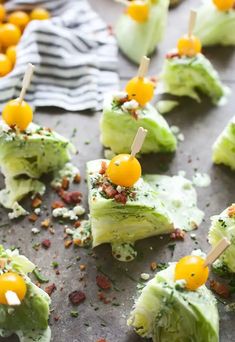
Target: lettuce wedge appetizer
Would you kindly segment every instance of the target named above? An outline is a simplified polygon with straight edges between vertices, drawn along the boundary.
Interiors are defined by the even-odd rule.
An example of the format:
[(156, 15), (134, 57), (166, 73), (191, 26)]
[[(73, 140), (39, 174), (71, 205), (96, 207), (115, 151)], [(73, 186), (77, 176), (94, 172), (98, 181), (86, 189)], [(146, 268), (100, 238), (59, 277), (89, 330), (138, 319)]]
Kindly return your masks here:
[(149, 15), (146, 21), (142, 22), (139, 22), (133, 19), (132, 17), (125, 13), (121, 16), (117, 23), (115, 31), (117, 40), (119, 47), (124, 54), (132, 61), (138, 64), (144, 55), (148, 56), (153, 53), (158, 43), (162, 40), (165, 30), (167, 19), (169, 3), (169, 0), (158, 0), (154, 1), (149, 1)]
[(134, 328), (137, 334), (144, 338), (149, 338), (156, 342), (211, 342), (219, 342), (219, 320), (216, 300), (210, 291), (204, 285), (200, 287), (195, 291), (186, 290), (179, 281), (175, 282), (174, 279), (175, 263), (171, 263), (169, 267), (156, 274), (154, 278), (147, 283), (136, 302), (128, 320), (128, 325)]
[(220, 258), (216, 260), (214, 264), (215, 270), (220, 270), (220, 273), (225, 273), (230, 272), (235, 273), (235, 237), (234, 239), (235, 233), (235, 203), (222, 212), (221, 214), (217, 215), (211, 217), (211, 226), (209, 232), (208, 239), (209, 237), (209, 243), (214, 246), (224, 237), (228, 238), (231, 244), (227, 249), (220, 257)]
[(30, 281), (28, 274), (34, 270), (35, 265), (24, 256), (19, 254), (18, 250), (10, 251), (12, 250), (6, 250), (0, 245), (0, 259), (1, 261), (0, 274), (3, 274), (7, 272), (13, 272), (19, 274), (25, 281), (27, 288), (26, 294), (20, 305), (16, 306), (12, 306), (3, 304), (0, 304), (0, 336), (5, 337), (14, 334), (18, 335), (20, 341), (24, 342), (28, 341), (45, 342), (49, 342), (51, 337), (50, 327), (48, 326), (50, 299), (49, 295)]
[(197, 19), (195, 28), (194, 32), (200, 39), (203, 46), (222, 45), (226, 46), (229, 45), (235, 45), (235, 35), (232, 33), (235, 32), (235, 9), (231, 9), (227, 11), (218, 10), (212, 0), (204, 0), (202, 5), (197, 11)]
[[(114, 257), (121, 261), (128, 261), (133, 260), (136, 255), (134, 248), (135, 241), (160, 234), (165, 234), (173, 232), (175, 228), (180, 228), (186, 230), (191, 230), (196, 228), (200, 224), (204, 214), (196, 207), (196, 193), (192, 186), (191, 182), (180, 176), (173, 177), (163, 176), (145, 176), (135, 183), (133, 187), (127, 188), (116, 186), (108, 180), (104, 172), (104, 164), (106, 168), (109, 162), (108, 160), (95, 160), (87, 163), (87, 176), (89, 195), (90, 219), (92, 240), (93, 248), (104, 243), (111, 243)], [(87, 230), (82, 227), (82, 233), (80, 227), (74, 236), (75, 240), (77, 236), (81, 241), (81, 232), (87, 240)]]
[(44, 128), (32, 123), (28, 127), (25, 132), (20, 132), (11, 128), (3, 122), (0, 122), (0, 167), (5, 179), (6, 188), (0, 191), (0, 203), (6, 208), (14, 210), (9, 216), (12, 218), (28, 213), (17, 203), (28, 194), (43, 194), (45, 190), (44, 184), (38, 180), (43, 174), (54, 173), (57, 175), (58, 171), (62, 170), (67, 167), (67, 163), (71, 160), (70, 152), (75, 152), (75, 149), (68, 140), (50, 129)]
[(225, 129), (224, 129), (215, 142), (213, 146), (213, 156), (212, 156), (214, 164), (223, 164), (230, 167), (233, 170), (235, 170), (235, 117), (233, 117), (231, 121), (230, 121)]
[(149, 130), (141, 150), (141, 153), (173, 152), (176, 150), (177, 142), (166, 121), (157, 111), (153, 106), (149, 103), (142, 107), (134, 100), (129, 101), (126, 92), (121, 92), (116, 94), (106, 96), (104, 103), (103, 112), (101, 120), (101, 141), (104, 146), (110, 148), (115, 153), (129, 153), (132, 142), (139, 127), (142, 127)]
[(179, 56), (178, 53), (167, 54), (164, 64), (161, 79), (163, 89), (161, 91), (164, 93), (169, 93), (178, 96), (188, 96), (200, 102), (200, 97), (198, 92), (204, 93), (206, 95), (211, 98), (212, 103), (218, 105), (224, 103), (229, 92), (229, 89), (221, 83), (218, 73), (213, 67), (209, 60), (206, 57), (199, 53), (193, 57)]

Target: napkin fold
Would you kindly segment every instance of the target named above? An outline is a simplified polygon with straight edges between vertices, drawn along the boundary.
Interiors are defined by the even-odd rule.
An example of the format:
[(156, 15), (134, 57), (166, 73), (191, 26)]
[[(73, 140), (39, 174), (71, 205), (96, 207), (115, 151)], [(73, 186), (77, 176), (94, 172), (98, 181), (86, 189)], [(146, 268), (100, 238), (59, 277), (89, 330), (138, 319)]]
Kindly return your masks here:
[(9, 100), (18, 96), (20, 92), (22, 79), (28, 63), (35, 64), (35, 73), (25, 99), (34, 107), (55, 106), (69, 111), (98, 110), (102, 109), (103, 95), (107, 91), (118, 89), (119, 79), (117, 73), (117, 47), (115, 39), (109, 28), (91, 8), (87, 0), (49, 0), (45, 1), (31, 0), (8, 0), (5, 5), (8, 11), (17, 10), (30, 10), (38, 5), (49, 10), (52, 18), (48, 20), (30, 22), (26, 28), (20, 42), (17, 47), (17, 62), (11, 73), (0, 79), (0, 109)]

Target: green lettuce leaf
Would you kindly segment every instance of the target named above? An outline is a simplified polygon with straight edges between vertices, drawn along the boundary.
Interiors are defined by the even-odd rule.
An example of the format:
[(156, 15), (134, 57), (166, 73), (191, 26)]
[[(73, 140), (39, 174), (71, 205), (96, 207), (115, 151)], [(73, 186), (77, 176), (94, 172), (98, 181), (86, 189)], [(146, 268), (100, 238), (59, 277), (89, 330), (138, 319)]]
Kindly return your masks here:
[(202, 5), (197, 11), (197, 17), (196, 24), (194, 32), (196, 36), (200, 39), (203, 46), (219, 45), (235, 45), (235, 35), (233, 34), (235, 31), (235, 10), (233, 9), (229, 11), (219, 11), (214, 4), (212, 0), (204, 0)]
[(140, 336), (147, 338), (152, 338), (154, 342), (218, 342), (219, 340), (219, 318), (215, 299), (206, 286), (202, 286), (195, 291), (190, 291), (183, 288), (179, 282), (174, 282), (174, 276), (175, 262), (166, 269), (157, 273), (155, 277), (147, 283), (136, 302), (128, 320), (128, 325), (133, 327)]
[(140, 23), (134, 20), (126, 14), (123, 14), (118, 21), (116, 27), (115, 31), (118, 44), (122, 52), (132, 61), (138, 64), (144, 55), (149, 55), (153, 53), (155, 49), (157, 44), (162, 40), (165, 30), (167, 19), (168, 12), (169, 0), (159, 0), (154, 3), (151, 6), (149, 19), (145, 23)]
[(101, 120), (101, 140), (104, 146), (111, 148), (112, 151), (116, 153), (129, 153), (134, 138), (139, 127), (142, 127), (148, 130), (147, 136), (141, 149), (141, 153), (160, 152), (172, 152), (176, 150), (177, 142), (166, 121), (151, 104), (147, 104), (145, 107), (138, 110), (138, 119), (136, 120), (130, 113), (123, 110), (120, 106), (116, 106), (112, 95), (106, 97), (104, 104), (103, 114)]
[(227, 126), (219, 136), (215, 142), (213, 146), (213, 156), (212, 156), (214, 164), (223, 164), (228, 166), (233, 170), (235, 170), (235, 116), (229, 123)]
[(221, 83), (217, 72), (207, 58), (201, 54), (194, 57), (182, 57), (166, 58), (164, 64), (163, 70), (161, 75), (161, 79), (163, 88), (163, 92), (179, 96), (188, 96), (200, 102), (198, 91), (201, 92), (210, 97), (214, 104), (222, 104), (225, 102), (226, 98), (229, 93), (229, 89)]
[(215, 267), (219, 267), (221, 269), (226, 269), (230, 272), (235, 272), (235, 217), (229, 217), (228, 212), (228, 207), (221, 214), (217, 215), (211, 217), (211, 225), (208, 236), (209, 242), (213, 247), (224, 237), (228, 238), (231, 244), (215, 263)]

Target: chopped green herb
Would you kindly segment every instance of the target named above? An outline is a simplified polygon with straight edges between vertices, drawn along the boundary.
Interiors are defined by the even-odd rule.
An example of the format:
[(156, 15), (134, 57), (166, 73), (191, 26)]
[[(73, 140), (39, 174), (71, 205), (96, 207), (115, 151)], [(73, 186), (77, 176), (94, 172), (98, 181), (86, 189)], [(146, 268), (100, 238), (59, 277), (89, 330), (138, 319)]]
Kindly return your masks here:
[(37, 279), (40, 283), (48, 283), (49, 281), (49, 279), (48, 279), (40, 273), (38, 269), (36, 267), (33, 271), (33, 273)]

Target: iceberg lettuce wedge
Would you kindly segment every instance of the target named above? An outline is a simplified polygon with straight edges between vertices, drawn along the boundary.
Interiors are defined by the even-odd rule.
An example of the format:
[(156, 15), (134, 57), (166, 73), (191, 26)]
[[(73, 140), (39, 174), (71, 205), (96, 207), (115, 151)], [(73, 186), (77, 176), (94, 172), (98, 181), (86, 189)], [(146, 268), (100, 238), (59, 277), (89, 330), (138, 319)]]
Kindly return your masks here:
[(123, 109), (123, 106), (117, 104), (113, 96), (109, 94), (106, 98), (104, 102), (103, 112), (101, 120), (101, 141), (104, 146), (109, 148), (116, 153), (129, 153), (132, 142), (139, 127), (142, 127), (148, 130), (148, 132), (140, 153), (163, 152), (172, 152), (176, 150), (177, 142), (166, 121), (151, 104), (147, 104), (145, 107), (141, 107), (136, 110), (136, 117), (133, 117), (129, 111)]
[[(152, 236), (173, 232), (175, 228), (180, 228), (184, 230), (191, 230), (196, 228), (201, 222), (204, 214), (196, 207), (197, 197), (191, 182), (180, 176), (171, 177), (156, 175), (147, 175), (142, 178), (131, 188), (126, 188), (120, 189), (118, 194), (117, 187), (108, 181), (104, 174), (100, 174), (101, 166), (104, 161), (108, 166), (109, 160), (95, 160), (87, 163), (87, 177), (89, 196), (90, 217), (92, 242), (94, 247), (104, 243), (111, 243), (114, 256), (119, 260), (124, 261), (131, 261), (136, 255), (134, 248), (135, 241)], [(74, 240), (78, 236), (80, 242), (83, 236), (87, 242), (88, 231), (83, 227), (74, 232)], [(109, 197), (108, 194), (114, 191), (118, 198), (120, 194), (125, 193), (126, 201), (121, 203), (116, 197)], [(108, 192), (104, 192), (106, 187), (108, 187)]]
[(12, 251), (6, 250), (0, 245), (0, 258), (2, 262), (6, 261), (4, 268), (0, 272), (4, 272), (11, 271), (20, 274), (25, 280), (27, 287), (27, 292), (25, 297), (19, 306), (11, 307), (7, 305), (0, 305), (0, 336), (8, 336), (15, 333), (19, 336), (21, 342), (25, 342), (30, 341), (30, 337), (34, 337), (34, 340), (40, 342), (50, 342), (50, 329), (48, 326), (50, 298), (44, 291), (31, 282), (30, 278), (28, 277), (28, 273), (33, 271), (36, 266), (27, 259), (27, 258), (19, 254), (18, 250)]
[(169, 0), (159, 0), (150, 5), (150, 14), (148, 20), (145, 22), (141, 23), (134, 20), (127, 14), (123, 14), (118, 21), (115, 30), (117, 41), (120, 48), (123, 53), (132, 61), (138, 64), (144, 55), (149, 55), (153, 53), (155, 49), (157, 44), (162, 40), (165, 30), (167, 19), (169, 3)]
[(235, 170), (235, 117), (233, 117), (233, 118), (219, 136), (215, 142), (213, 146), (213, 153), (212, 158), (214, 163), (217, 164), (223, 164), (230, 167), (233, 170)]
[(183, 288), (178, 282), (174, 282), (174, 276), (175, 262), (166, 269), (157, 273), (155, 277), (147, 283), (136, 302), (128, 320), (128, 325), (133, 327), (139, 335), (146, 338), (150, 338), (155, 342), (208, 342), (219, 342), (219, 318), (215, 299), (206, 286), (202, 286), (195, 291), (190, 291)]
[[(208, 236), (209, 242), (213, 247), (223, 238), (225, 237), (232, 243), (227, 249), (214, 264), (215, 268), (219, 268), (222, 270), (226, 270), (229, 272), (235, 272), (235, 203), (232, 206), (224, 210), (221, 214), (217, 215), (211, 217), (211, 225)], [(234, 212), (232, 216), (232, 207), (234, 207)], [(231, 210), (231, 215), (229, 214)]]
[(69, 141), (55, 132), (49, 129), (43, 128), (35, 124), (31, 123), (25, 132), (21, 132), (13, 130), (3, 122), (0, 122), (0, 167), (5, 179), (6, 188), (0, 191), (0, 203), (7, 208), (12, 209), (16, 206), (20, 207), (17, 202), (30, 193), (34, 194), (38, 193), (43, 194), (45, 187), (38, 179), (44, 174), (57, 172), (65, 166), (71, 158), (70, 153), (76, 151)]
[(178, 96), (188, 96), (200, 102), (199, 92), (203, 93), (212, 99), (213, 104), (222, 104), (224, 103), (229, 92), (229, 88), (223, 85), (220, 80), (217, 72), (207, 58), (201, 54), (199, 54), (194, 57), (180, 57), (166, 58), (164, 64), (163, 70), (161, 75), (161, 79), (163, 88), (162, 92), (172, 94)]
[(235, 35), (233, 34), (235, 31), (235, 10), (233, 9), (226, 11), (219, 11), (214, 4), (212, 0), (204, 0), (202, 5), (197, 11), (197, 17), (196, 24), (194, 32), (196, 36), (200, 39), (203, 46), (222, 45), (235, 45)]

